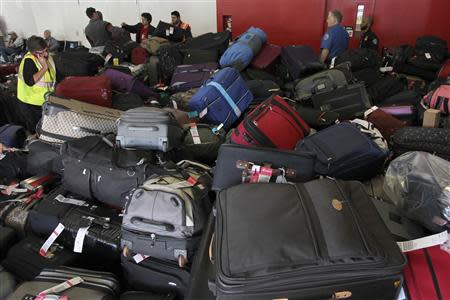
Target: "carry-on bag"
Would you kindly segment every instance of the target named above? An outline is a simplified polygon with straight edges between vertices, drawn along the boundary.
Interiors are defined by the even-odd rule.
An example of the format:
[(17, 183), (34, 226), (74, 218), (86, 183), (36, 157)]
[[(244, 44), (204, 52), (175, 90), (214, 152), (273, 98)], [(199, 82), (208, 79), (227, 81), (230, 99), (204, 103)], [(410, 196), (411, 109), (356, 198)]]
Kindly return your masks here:
[(350, 120), (356, 117), (362, 118), (365, 111), (372, 106), (368, 95), (363, 83), (356, 83), (328, 92), (313, 95), (312, 100), (314, 108), (319, 109), (322, 111), (327, 111), (338, 112), (340, 120)]
[(188, 104), (190, 110), (196, 111), (200, 118), (205, 122), (218, 125), (222, 123), (225, 130), (229, 129), (237, 120), (250, 104), (253, 99), (253, 96), (236, 69), (232, 68), (225, 68), (216, 73), (208, 80), (204, 84), (194, 96), (190, 100)]
[(282, 50), (281, 57), (281, 61), (283, 65), (287, 67), (291, 76), (293, 80), (303, 77), (316, 73), (325, 69), (325, 65), (319, 61), (318, 55), (314, 53), (313, 49), (308, 46), (285, 46)]
[(18, 241), (18, 237), (16, 233), (12, 228), (4, 226), (3, 224), (0, 224), (0, 260), (3, 260), (10, 248)]
[(387, 157), (388, 153), (387, 149), (381, 149), (370, 137), (365, 134), (355, 125), (348, 123), (340, 123), (319, 131), (319, 132), (304, 139), (297, 145), (296, 149), (302, 151), (316, 152), (317, 156), (315, 170), (318, 174), (325, 175), (345, 180), (361, 180), (369, 178), (375, 175), (382, 167)]
[(66, 141), (87, 136), (100, 135), (116, 132), (116, 121), (120, 116), (120, 111), (74, 100), (60, 98), (49, 94), (43, 106), (43, 111), (42, 118), (38, 126), (39, 139), (46, 142), (60, 144)]
[[(313, 152), (285, 151), (271, 148), (249, 147), (245, 147), (240, 145), (224, 144), (219, 149), (213, 180), (212, 189), (216, 191), (224, 189), (245, 182), (278, 182), (282, 183), (287, 181), (298, 182), (303, 182), (314, 179), (316, 175), (314, 168), (316, 157)], [(262, 174), (253, 170), (254, 165), (256, 170), (267, 167), (267, 172)]]
[(84, 102), (106, 107), (112, 107), (112, 88), (111, 81), (108, 77), (98, 76), (91, 77), (85, 76), (87, 77), (67, 77), (56, 86), (55, 95), (60, 97), (77, 100)]
[(104, 66), (105, 60), (101, 55), (90, 53), (86, 51), (66, 51), (62, 52), (56, 53), (53, 57), (55, 64), (58, 79), (61, 80), (69, 76), (92, 76), (98, 73), (99, 69)]
[(416, 43), (415, 45), (416, 49), (425, 53), (429, 53), (430, 58), (435, 57), (437, 60), (442, 62), (446, 58), (448, 54), (448, 46), (447, 41), (438, 37), (429, 35), (424, 35), (426, 36), (421, 36), (416, 39)]
[[(429, 92), (423, 99), (423, 103), (429, 108), (437, 109), (441, 111), (445, 116), (450, 115), (450, 84), (444, 84), (439, 86), (436, 90)], [(0, 130), (1, 132), (1, 127)]]
[[(210, 285), (218, 299), (309, 299), (359, 299), (363, 300), (394, 299), (398, 294), (402, 281), (402, 271), (407, 261), (381, 219), (361, 183), (327, 179), (319, 179), (307, 183), (285, 184), (252, 184), (236, 186), (220, 192), (217, 197), (216, 207), (217, 213), (213, 246), (213, 261), (217, 271), (215, 285)], [(251, 211), (247, 207), (258, 207), (258, 214)]]
[(414, 91), (408, 90), (406, 90), (384, 99), (380, 102), (380, 106), (407, 105), (411, 105), (416, 106), (420, 103), (420, 98), (418, 94)]
[(123, 113), (118, 122), (118, 129), (116, 139), (117, 145), (122, 148), (154, 150), (158, 150), (166, 152), (179, 146), (182, 140), (182, 129), (172, 114), (169, 112), (159, 108), (149, 107), (141, 107), (129, 110)]
[(374, 104), (378, 104), (382, 103), (384, 99), (388, 98), (403, 91), (407, 89), (407, 83), (405, 79), (393, 77), (394, 76), (385, 76), (375, 83), (368, 88), (367, 89), (368, 94), (370, 95), (371, 99)]
[(0, 127), (0, 143), (9, 148), (22, 148), (24, 144), (24, 142), (26, 138), (26, 134), (25, 130), (22, 126), (10, 124), (7, 124)]
[(351, 67), (352, 71), (356, 71), (361, 70), (367, 68), (372, 68), (377, 69), (380, 64), (380, 58), (375, 50), (369, 49), (365, 49), (361, 48), (359, 49), (350, 49), (337, 56), (335, 60), (335, 64), (339, 64), (343, 63), (347, 61), (351, 63)]
[(111, 68), (108, 68), (100, 75), (110, 78), (111, 80), (113, 90), (124, 93), (129, 92), (137, 94), (144, 98), (153, 97), (159, 98), (159, 94), (138, 79), (129, 74), (127, 74)]
[(288, 150), (293, 150), (299, 141), (309, 134), (310, 128), (307, 124), (290, 105), (279, 96), (275, 95), (265, 101), (244, 117), (243, 121), (236, 128), (232, 130), (231, 141), (236, 144), (247, 146), (267, 147)]
[(364, 115), (366, 120), (374, 124), (376, 128), (380, 131), (384, 138), (389, 142), (392, 136), (397, 130), (406, 126), (406, 122), (398, 119), (382, 110), (375, 106), (370, 109), (366, 111)]
[(39, 140), (35, 140), (28, 145), (29, 152), (27, 158), (27, 172), (32, 175), (38, 175), (47, 174), (52, 172), (57, 174), (62, 175), (63, 173), (62, 157), (60, 152), (61, 146), (59, 145), (47, 143)]
[(199, 36), (193, 37), (195, 38), (188, 39), (177, 47), (183, 52), (194, 49), (205, 50), (217, 50), (219, 56), (223, 54), (228, 47), (229, 42), (231, 37), (231, 32), (225, 30), (225, 31), (214, 33), (206, 33)]
[(282, 47), (277, 45), (267, 43), (262, 46), (262, 47), (259, 53), (253, 59), (251, 63), (251, 67), (258, 69), (270, 69), (274, 64), (278, 57), (281, 55)]
[(254, 98), (250, 106), (255, 106), (261, 104), (261, 103), (275, 94), (282, 95), (283, 93), (280, 87), (276, 82), (269, 80), (250, 80), (246, 82), (246, 83)]
[(198, 88), (202, 86), (205, 81), (209, 79), (214, 72), (218, 69), (218, 64), (214, 62), (209, 63), (190, 65), (181, 65), (175, 68), (170, 84), (170, 87), (173, 92), (184, 92), (189, 90), (193, 88)]

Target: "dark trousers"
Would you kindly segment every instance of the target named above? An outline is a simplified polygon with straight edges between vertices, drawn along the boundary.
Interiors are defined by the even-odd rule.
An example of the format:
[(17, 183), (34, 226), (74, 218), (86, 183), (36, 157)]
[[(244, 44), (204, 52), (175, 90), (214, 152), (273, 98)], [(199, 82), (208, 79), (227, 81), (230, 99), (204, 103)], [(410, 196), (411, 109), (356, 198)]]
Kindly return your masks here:
[(19, 100), (23, 121), (24, 121), (26, 125), (26, 129), (33, 134), (36, 132), (36, 126), (39, 122), (42, 116), (42, 107), (40, 106), (28, 104), (23, 102)]

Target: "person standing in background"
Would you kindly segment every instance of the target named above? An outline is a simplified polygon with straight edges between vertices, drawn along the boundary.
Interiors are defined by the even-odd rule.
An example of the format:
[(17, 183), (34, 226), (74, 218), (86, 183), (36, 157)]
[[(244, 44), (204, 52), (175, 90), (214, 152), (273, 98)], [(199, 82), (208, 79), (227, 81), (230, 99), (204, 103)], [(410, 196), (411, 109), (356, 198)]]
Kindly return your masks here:
[(21, 52), (22, 51), (23, 43), (23, 39), (16, 34), (16, 32), (12, 31), (8, 33), (10, 37), (6, 46), (7, 47), (0, 47), (0, 59), (3, 59), (4, 62), (10, 62), (10, 55), (17, 54)]
[(327, 21), (328, 29), (322, 39), (320, 48), (321, 48), (320, 62), (329, 63), (332, 59), (348, 49), (349, 41), (349, 36), (347, 32), (344, 27), (340, 24), (343, 18), (342, 13), (337, 10), (333, 10), (328, 13)]
[(44, 38), (46, 42), (48, 47), (48, 51), (51, 53), (53, 53), (57, 52), (59, 48), (59, 44), (57, 40), (51, 36), (51, 31), (47, 29), (47, 30), (44, 31)]
[(93, 6), (86, 9), (86, 14), (90, 20), (88, 24), (85, 29), (85, 34), (87, 39), (92, 47), (104, 46), (111, 38), (110, 28), (113, 26), (109, 23), (100, 19), (99, 15)]
[(378, 38), (374, 32), (372, 31), (373, 19), (371, 16), (364, 16), (362, 21), (361, 28), (362, 33), (360, 43), (360, 48), (365, 48), (370, 49), (377, 50), (379, 45)]
[(181, 21), (180, 14), (178, 11), (174, 11), (171, 13), (172, 25), (173, 25), (182, 29), (186, 31), (185, 35), (185, 39), (190, 38), (192, 38), (191, 26), (187, 23)]
[(126, 25), (128, 24), (122, 22), (121, 27), (131, 33), (135, 33), (136, 35), (136, 42), (139, 43), (144, 40), (146, 39), (154, 33), (155, 29), (156, 28), (151, 25), (152, 19), (152, 15), (146, 12), (141, 14), (141, 22), (136, 24), (137, 25)]

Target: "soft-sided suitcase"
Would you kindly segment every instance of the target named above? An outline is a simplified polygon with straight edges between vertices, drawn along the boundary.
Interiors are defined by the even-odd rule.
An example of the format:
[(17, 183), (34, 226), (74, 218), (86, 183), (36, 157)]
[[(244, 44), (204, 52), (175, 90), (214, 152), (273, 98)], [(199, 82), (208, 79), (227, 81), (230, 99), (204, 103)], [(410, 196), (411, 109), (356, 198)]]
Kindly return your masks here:
[(224, 32), (212, 33), (206, 33), (202, 35), (189, 39), (188, 39), (183, 43), (178, 46), (179, 49), (184, 52), (191, 49), (210, 50), (218, 50), (218, 55), (222, 55), (228, 47), (229, 41), (231, 37), (231, 33), (228, 31), (222, 31)]
[(170, 87), (173, 92), (184, 92), (189, 90), (193, 88), (198, 88), (202, 86), (205, 81), (209, 79), (214, 72), (218, 69), (218, 64), (214, 62), (209, 63), (190, 65), (181, 65), (175, 68), (170, 84)]
[(43, 106), (43, 115), (37, 130), (39, 134), (39, 139), (46, 142), (60, 144), (66, 141), (87, 136), (108, 134), (116, 132), (116, 121), (120, 116), (120, 111), (91, 104), (69, 99), (65, 99), (50, 95), (47, 99)]
[(339, 122), (339, 114), (335, 112), (327, 111), (323, 111), (316, 109), (299, 105), (295, 105), (295, 109), (299, 115), (310, 127), (315, 129), (320, 130), (333, 125)]
[(392, 149), (396, 157), (406, 152), (413, 151), (422, 151), (431, 153), (441, 157), (447, 160), (450, 160), (450, 149), (448, 145), (450, 145), (450, 129), (444, 128), (435, 128), (413, 127), (407, 127), (397, 130), (392, 137)]
[(60, 153), (60, 146), (51, 144), (38, 140), (31, 142), (28, 146), (29, 153), (27, 157), (27, 172), (31, 175), (38, 175), (47, 174), (52, 172), (57, 174), (62, 175), (63, 173), (62, 157)]
[(339, 64), (343, 63), (347, 61), (351, 63), (351, 67), (352, 71), (356, 71), (361, 70), (367, 68), (372, 68), (377, 69), (380, 64), (380, 58), (375, 50), (369, 49), (350, 49), (337, 56), (335, 60), (335, 64)]
[(112, 107), (112, 86), (111, 81), (109, 78), (101, 76), (89, 77), (67, 77), (56, 86), (55, 95), (66, 98), (73, 99), (105, 107)]
[(66, 52), (61, 52), (54, 55), (54, 60), (57, 73), (57, 78), (61, 80), (68, 76), (92, 76), (98, 73), (99, 68), (103, 66), (105, 62), (103, 57), (99, 55), (87, 52), (81, 51), (68, 51)]
[(34, 236), (28, 236), (12, 247), (8, 252), (7, 257), (3, 260), (2, 265), (11, 273), (21, 280), (31, 280), (41, 272), (45, 268), (51, 268), (63, 265), (69, 265), (75, 262), (76, 256), (57, 242), (53, 243), (45, 254), (46, 255), (40, 255), (40, 250), (46, 240), (38, 238)]
[(223, 124), (224, 130), (230, 128), (247, 108), (253, 99), (253, 96), (243, 80), (237, 70), (233, 68), (225, 68), (214, 74), (199, 90), (190, 100), (188, 104), (190, 110), (196, 111), (205, 122), (213, 124)]
[(418, 113), (416, 107), (417, 106), (411, 105), (395, 105), (391, 106), (380, 106), (379, 108), (385, 112), (399, 119), (399, 120), (404, 121), (409, 125), (416, 125), (417, 121)]
[(126, 292), (120, 296), (119, 300), (174, 300), (176, 299), (174, 294), (168, 293), (161, 293), (159, 294), (151, 292), (133, 291), (128, 291)]
[(442, 65), (442, 66), (438, 73), (438, 78), (441, 79), (445, 79), (449, 78), (450, 74), (450, 59), (447, 59)]
[(385, 139), (389, 142), (392, 136), (397, 130), (406, 126), (406, 122), (398, 119), (382, 110), (375, 106), (365, 112), (365, 119), (370, 122), (374, 124), (374, 125), (381, 133)]
[(124, 111), (135, 108), (143, 106), (145, 104), (142, 98), (138, 94), (130, 93), (115, 93), (112, 97), (112, 107), (119, 110)]
[(133, 189), (137, 187), (145, 181), (145, 173), (148, 163), (154, 163), (155, 160), (152, 153), (139, 151), (128, 151), (111, 147), (100, 137), (86, 137), (81, 139), (71, 141), (64, 144), (61, 150), (63, 157), (64, 172), (63, 183), (64, 188), (81, 196), (88, 198), (94, 198), (104, 203), (120, 208), (122, 208), (126, 201), (124, 197)]
[[(245, 147), (239, 145), (227, 144), (223, 144), (220, 148), (214, 173), (212, 189), (218, 191), (244, 182), (253, 181), (259, 181), (284, 182), (288, 181), (297, 182), (303, 182), (314, 179), (316, 175), (314, 168), (316, 157), (313, 152), (285, 151), (271, 148)], [(258, 173), (254, 174), (252, 168), (254, 165), (256, 169), (266, 166), (272, 174), (266, 173), (266, 177), (262, 176)], [(252, 174), (258, 177), (252, 179)]]
[(24, 144), (24, 142), (26, 138), (26, 134), (25, 130), (22, 126), (10, 124), (8, 124), (0, 127), (0, 143), (9, 148), (22, 148)]
[(318, 174), (325, 175), (345, 180), (362, 180), (367, 179), (375, 175), (382, 167), (388, 155), (388, 151), (379, 147), (371, 138), (360, 131), (355, 125), (348, 123), (338, 123), (306, 138), (299, 143), (296, 148), (297, 150), (315, 152), (317, 156), (315, 170)]
[(381, 79), (370, 86), (367, 91), (371, 98), (373, 103), (376, 104), (383, 102), (383, 100), (401, 92), (407, 89), (407, 81), (403, 78), (398, 78), (391, 76), (386, 76), (381, 78)]
[(140, 47), (137, 47), (133, 49), (131, 53), (131, 62), (135, 65), (137, 65), (144, 64), (147, 60), (149, 56), (149, 55), (148, 51), (144, 48)]
[(153, 36), (164, 38), (172, 42), (181, 42), (185, 39), (186, 33), (186, 31), (180, 27), (175, 26), (171, 24), (163, 22), (164, 21), (159, 21), (159, 22), (153, 34)]
[(425, 299), (429, 300), (450, 299), (450, 287), (447, 283), (447, 275), (450, 268), (450, 262), (449, 258), (450, 254), (440, 248), (440, 246), (434, 246), (428, 248), (407, 252), (408, 263), (403, 273), (405, 282), (406, 291), (409, 300), (420, 300)]
[(353, 73), (355, 77), (358, 81), (362, 81), (364, 82), (366, 87), (370, 87), (371, 86), (381, 79), (381, 73), (375, 68), (365, 68), (354, 72)]
[(3, 266), (0, 265), (0, 283), (1, 281), (0, 290), (0, 299), (4, 299), (14, 291), (17, 284), (16, 280), (13, 275), (6, 270), (5, 270)]
[(188, 49), (184, 55), (183, 64), (187, 65), (200, 64), (212, 62), (218, 62), (218, 50), (216, 49), (209, 50), (195, 49)]
[[(320, 179), (306, 183), (288, 184), (255, 184), (241, 185), (222, 191), (218, 194), (216, 203), (217, 213), (213, 249), (213, 259), (217, 272), (214, 290), (218, 299), (261, 299), (351, 299), (364, 300), (395, 299), (402, 284), (402, 272), (406, 260), (381, 219), (360, 182), (348, 182), (330, 179)], [(258, 208), (258, 214), (254, 213), (249, 207)]]
[(18, 180), (24, 179), (28, 177), (27, 162), (27, 157), (26, 153), (16, 151), (14, 152), (8, 152), (3, 155), (5, 155), (0, 161), (0, 179), (20, 179)]
[(275, 95), (265, 101), (248, 114), (238, 126), (238, 127), (232, 130), (231, 141), (236, 144), (247, 146), (267, 147), (288, 150), (293, 150), (299, 141), (309, 134), (310, 128), (307, 124), (290, 105), (279, 96)]
[(270, 97), (275, 94), (279, 94), (280, 95), (283, 93), (279, 85), (273, 81), (269, 80), (250, 80), (246, 82), (246, 83), (254, 98), (251, 104), (252, 106), (254, 105), (258, 105)]
[(124, 93), (129, 92), (137, 94), (144, 98), (150, 97), (154, 97), (159, 98), (159, 94), (139, 80), (131, 75), (109, 68), (102, 73), (102, 75), (111, 79), (112, 86), (113, 90)]
[[(436, 90), (432, 91), (426, 95), (423, 99), (424, 104), (428, 107), (431, 108), (439, 110), (446, 116), (450, 115), (450, 84), (444, 84), (439, 86)], [(0, 130), (1, 132), (1, 127)]]
[(314, 53), (313, 49), (307, 46), (287, 46), (282, 48), (281, 59), (282, 63), (288, 68), (290, 74), (293, 79), (298, 79), (325, 69), (325, 65), (320, 62), (318, 55)]
[(172, 114), (169, 112), (159, 108), (149, 107), (140, 107), (124, 112), (118, 122), (118, 130), (116, 140), (118, 146), (125, 149), (130, 148), (135, 149), (158, 150), (166, 152), (179, 146), (182, 140), (182, 129)]
[(267, 43), (262, 46), (262, 47), (259, 53), (253, 59), (251, 63), (251, 67), (258, 69), (270, 69), (274, 64), (278, 57), (281, 55), (282, 47), (277, 45)]
[(314, 108), (319, 109), (322, 111), (328, 111), (337, 112), (339, 115), (339, 119), (343, 120), (347, 120), (363, 116), (364, 112), (372, 106), (368, 95), (363, 83), (356, 83), (328, 92), (313, 95), (312, 100)]
[[(116, 300), (120, 293), (120, 283), (117, 277), (111, 273), (101, 272), (75, 268), (63, 267), (57, 268), (47, 268), (41, 271), (36, 278), (28, 279), (31, 280), (21, 284), (6, 300), (14, 300), (33, 299), (42, 292), (64, 283), (66, 288), (60, 292), (55, 293), (50, 290), (47, 294), (57, 294), (71, 300)], [(84, 281), (78, 282), (79, 277)]]
[(330, 69), (310, 76), (299, 81), (295, 86), (295, 99), (299, 101), (305, 101), (309, 99), (314, 95), (322, 93), (334, 91), (335, 89), (344, 87), (348, 84), (347, 79), (344, 73), (337, 69)]

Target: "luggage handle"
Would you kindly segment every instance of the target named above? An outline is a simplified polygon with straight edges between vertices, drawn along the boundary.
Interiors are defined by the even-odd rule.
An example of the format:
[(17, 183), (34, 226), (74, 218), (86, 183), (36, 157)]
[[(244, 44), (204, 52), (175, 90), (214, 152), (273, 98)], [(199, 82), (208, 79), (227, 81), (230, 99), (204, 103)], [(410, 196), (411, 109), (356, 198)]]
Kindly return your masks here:
[(171, 224), (159, 222), (147, 219), (136, 217), (132, 217), (130, 222), (134, 225), (144, 227), (142, 228), (147, 228), (151, 231), (160, 230), (173, 232), (176, 228)]
[(156, 126), (149, 126), (145, 127), (135, 126), (131, 126), (127, 128), (130, 130), (139, 131), (153, 131), (151, 132), (159, 131), (159, 128)]
[[(296, 170), (294, 169), (286, 169), (284, 170), (280, 168), (272, 168), (270, 163), (266, 163), (261, 164), (266, 167), (268, 167), (272, 169), (272, 176), (276, 176), (283, 175), (290, 178), (295, 178), (296, 176)], [(237, 160), (236, 163), (236, 167), (239, 169), (247, 170), (251, 170), (252, 168), (255, 164), (251, 162), (241, 160)]]

